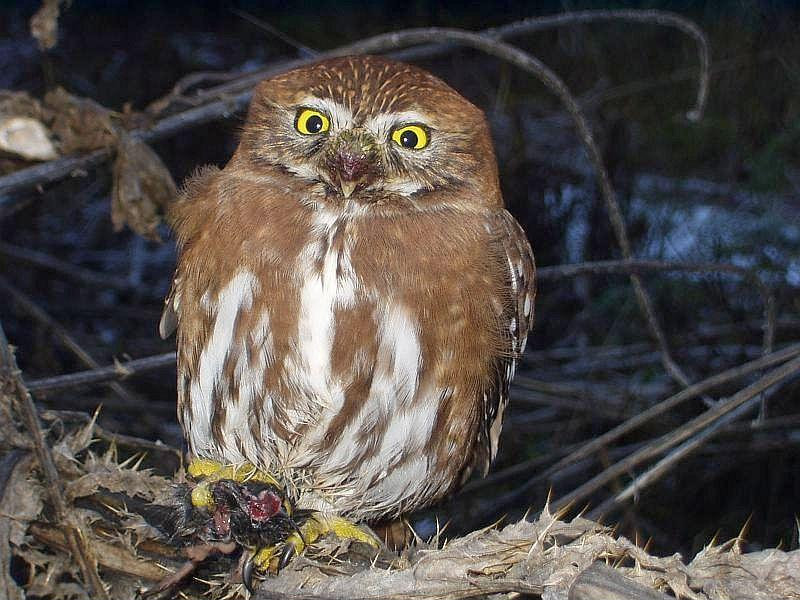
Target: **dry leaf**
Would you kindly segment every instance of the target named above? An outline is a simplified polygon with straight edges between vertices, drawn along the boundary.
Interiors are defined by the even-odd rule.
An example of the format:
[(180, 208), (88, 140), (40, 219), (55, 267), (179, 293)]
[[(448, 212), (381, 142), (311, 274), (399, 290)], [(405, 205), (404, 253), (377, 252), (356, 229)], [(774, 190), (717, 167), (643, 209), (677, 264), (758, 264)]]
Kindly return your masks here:
[(126, 224), (145, 238), (161, 241), (156, 230), (165, 208), (176, 196), (176, 187), (170, 173), (156, 153), (142, 141), (121, 133), (119, 139), (113, 173), (112, 208), (112, 220), (115, 230), (119, 231)]
[(89, 99), (75, 97), (59, 87), (45, 95), (44, 103), (52, 121), (50, 125), (52, 132), (57, 136), (62, 154), (70, 154), (109, 146), (115, 143), (117, 135), (112, 119), (112, 111)]
[(58, 155), (50, 138), (48, 129), (39, 121), (30, 117), (11, 117), (0, 120), (0, 150), (27, 160), (43, 161), (55, 159)]
[(24, 92), (9, 90), (0, 90), (0, 117), (29, 117), (39, 120), (44, 120), (44, 113), (40, 101)]
[(43, 0), (42, 4), (38, 11), (32, 16), (29, 23), (31, 34), (37, 41), (38, 45), (41, 50), (48, 50), (52, 48), (57, 44), (58, 36), (58, 20), (60, 12), (60, 6), (63, 2), (64, 6), (69, 6), (69, 1), (61, 0)]
[(29, 522), (38, 518), (42, 510), (42, 497), (43, 491), (40, 485), (32, 476), (31, 469), (34, 462), (32, 454), (28, 454), (14, 467), (11, 475), (4, 488), (2, 498), (0, 502), (0, 514), (11, 516), (10, 522), (9, 541), (13, 546), (21, 546), (25, 540), (27, 527)]

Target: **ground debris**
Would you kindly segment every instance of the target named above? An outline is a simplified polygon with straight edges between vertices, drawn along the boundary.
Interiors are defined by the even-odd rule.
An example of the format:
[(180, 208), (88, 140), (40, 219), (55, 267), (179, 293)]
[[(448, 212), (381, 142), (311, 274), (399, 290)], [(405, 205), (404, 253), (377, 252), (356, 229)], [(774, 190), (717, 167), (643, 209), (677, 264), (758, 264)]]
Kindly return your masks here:
[[(742, 555), (736, 540), (722, 545), (709, 545), (688, 564), (678, 555), (657, 558), (608, 527), (580, 517), (567, 522), (545, 508), (537, 518), (475, 532), (449, 541), (440, 536), (426, 542), (418, 541), (398, 555), (383, 550), (379, 560), (365, 560), (356, 549), (327, 540), (289, 564), (280, 574), (258, 583), (255, 598), (396, 598), (473, 597), (515, 592), (551, 599), (590, 598), (583, 590), (631, 588), (631, 598), (660, 598), (665, 593), (694, 600), (720, 600), (734, 598), (800, 597), (800, 551), (787, 552), (772, 550)], [(170, 478), (140, 467), (135, 455), (122, 461), (111, 444), (101, 453), (86, 428), (95, 426), (93, 421), (52, 440), (74, 518), (86, 524), (102, 578), (109, 585), (111, 598), (130, 594), (132, 590), (152, 588), (161, 578), (185, 562), (186, 544), (177, 547), (151, 522), (159, 504), (174, 496), (177, 488)], [(71, 563), (61, 531), (49, 522), (45, 489), (39, 484), (35, 461), (25, 449), (6, 451), (18, 454), (4, 490), (2, 515), (14, 514), (14, 519), (0, 518), (13, 555), (28, 569), (22, 585), (27, 592), (50, 598), (83, 598), (77, 568)], [(188, 597), (224, 598), (241, 586), (230, 575), (237, 556), (210, 555), (180, 591)], [(614, 566), (614, 581), (596, 563)]]

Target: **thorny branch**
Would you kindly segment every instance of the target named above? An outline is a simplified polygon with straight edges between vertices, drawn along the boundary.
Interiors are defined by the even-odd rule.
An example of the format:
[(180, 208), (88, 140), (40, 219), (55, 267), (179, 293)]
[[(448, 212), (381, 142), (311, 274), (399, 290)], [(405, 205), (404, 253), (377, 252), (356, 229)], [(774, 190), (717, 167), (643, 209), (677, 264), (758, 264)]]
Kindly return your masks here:
[[(747, 597), (754, 588), (779, 597), (797, 583), (793, 565), (800, 559), (798, 552), (740, 553), (736, 541), (720, 546), (711, 545), (686, 564), (676, 555), (658, 558), (605, 527), (581, 517), (565, 523), (546, 506), (537, 519), (523, 520), (502, 528), (489, 527), (447, 542), (439, 531), (430, 543), (419, 540), (399, 555), (383, 550), (374, 560), (366, 560), (355, 549), (338, 548), (334, 541), (323, 542), (309, 553), (296, 559), (279, 574), (257, 584), (254, 598), (338, 600), (357, 598), (376, 600), (409, 600), (470, 598), (502, 593), (590, 600), (664, 600), (663, 591), (698, 600), (719, 600), (730, 597)], [(82, 509), (93, 515), (85, 538), (97, 551), (98, 565), (106, 572), (113, 597), (130, 597), (134, 591), (149, 587), (183, 562), (181, 553), (164, 542), (154, 529), (136, 526), (154, 507), (142, 498), (166, 498), (171, 481), (131, 464), (116, 464), (112, 448), (102, 456), (84, 450), (89, 440), (101, 435), (93, 420), (84, 427), (63, 434), (73, 442), (61, 445), (73, 451), (66, 482)], [(66, 551), (69, 545), (62, 532), (38, 519), (29, 523), (30, 540), (26, 548), (11, 547), (21, 560), (39, 559), (35, 548)], [(200, 578), (179, 592), (183, 598), (228, 598), (237, 593), (237, 584), (222, 578)], [(122, 494), (110, 491), (123, 483), (131, 492)], [(212, 572), (222, 572), (222, 565), (211, 565)], [(616, 565), (614, 569), (602, 566), (604, 562)], [(134, 529), (136, 544), (130, 543)]]

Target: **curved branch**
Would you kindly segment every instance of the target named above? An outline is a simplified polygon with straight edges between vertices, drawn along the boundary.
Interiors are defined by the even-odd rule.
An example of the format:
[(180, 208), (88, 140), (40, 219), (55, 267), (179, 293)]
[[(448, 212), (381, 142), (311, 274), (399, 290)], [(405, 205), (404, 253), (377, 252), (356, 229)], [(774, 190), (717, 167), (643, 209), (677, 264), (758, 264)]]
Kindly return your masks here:
[(498, 38), (508, 38), (556, 27), (561, 27), (573, 24), (616, 20), (647, 23), (676, 28), (694, 39), (697, 45), (700, 68), (695, 106), (685, 114), (689, 121), (696, 121), (702, 118), (708, 98), (710, 71), (710, 45), (707, 37), (696, 23), (675, 13), (657, 10), (585, 10), (525, 19), (485, 31), (486, 35)]
[[(252, 96), (252, 88), (261, 80), (292, 68), (344, 53), (355, 52), (352, 44), (315, 56), (271, 65), (264, 69), (244, 75), (228, 83), (198, 92), (190, 101), (195, 107), (158, 121), (153, 127), (132, 131), (131, 135), (146, 142), (156, 141), (170, 136), (186, 128), (229, 116), (245, 109)], [(690, 113), (700, 117), (707, 98), (710, 59), (707, 39), (695, 23), (676, 14), (662, 11), (584, 11), (541, 17), (533, 17), (480, 32), (494, 38), (504, 38), (574, 23), (617, 19), (673, 26), (693, 36), (698, 42), (701, 70), (695, 106)], [(76, 173), (82, 173), (103, 163), (111, 157), (112, 149), (103, 148), (83, 155), (62, 158), (23, 169), (0, 178), (0, 216), (14, 210), (20, 201), (13, 201), (10, 195), (51, 184)], [(424, 46), (391, 54), (394, 59), (407, 60), (429, 58), (448, 50), (451, 46), (432, 36), (422, 42)], [(383, 52), (388, 48), (377, 48), (374, 52)]]
[[(580, 107), (567, 86), (552, 70), (534, 56), (515, 47), (479, 34), (456, 29), (440, 28), (423, 28), (378, 35), (364, 40), (340, 50), (337, 54), (369, 53), (428, 42), (432, 39), (450, 41), (469, 46), (506, 61), (533, 75), (558, 97), (567, 109), (597, 175), (612, 227), (623, 256), (627, 260), (632, 259), (632, 250), (620, 208), (599, 147)], [(672, 357), (663, 330), (660, 325), (651, 299), (638, 275), (631, 273), (630, 278), (640, 309), (645, 317), (646, 323), (661, 352), (663, 366), (669, 375), (685, 388), (690, 384), (689, 379)]]
[(542, 279), (572, 277), (584, 274), (637, 273), (652, 271), (673, 271), (705, 273), (710, 272), (720, 272), (738, 275), (756, 286), (761, 297), (764, 311), (764, 320), (762, 344), (762, 354), (769, 354), (773, 349), (776, 325), (774, 294), (767, 284), (751, 269), (732, 264), (707, 262), (697, 263), (684, 263), (671, 261), (631, 259), (633, 260), (610, 260), (542, 267), (537, 268), (537, 278)]

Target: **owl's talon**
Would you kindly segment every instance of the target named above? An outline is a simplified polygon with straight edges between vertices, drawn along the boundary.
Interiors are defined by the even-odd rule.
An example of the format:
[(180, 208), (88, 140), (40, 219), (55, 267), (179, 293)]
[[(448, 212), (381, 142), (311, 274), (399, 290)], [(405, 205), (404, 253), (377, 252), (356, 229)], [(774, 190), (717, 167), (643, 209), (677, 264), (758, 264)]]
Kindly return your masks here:
[(294, 557), (297, 553), (294, 545), (287, 543), (281, 553), (278, 563), (277, 568), (278, 572), (284, 569)]
[(321, 513), (314, 513), (311, 518), (301, 526), (301, 531), (308, 543), (312, 543), (324, 535), (332, 533), (341, 539), (363, 542), (374, 548), (380, 548), (380, 540), (369, 530), (343, 517)]
[(248, 577), (252, 578), (252, 571), (268, 572), (277, 573), (284, 569), (291, 561), (295, 557), (303, 553), (306, 548), (322, 537), (330, 533), (343, 540), (359, 541), (367, 544), (374, 548), (380, 548), (380, 541), (372, 532), (342, 517), (317, 512), (312, 514), (307, 520), (300, 525), (295, 527), (296, 531), (287, 537), (283, 544), (262, 548), (254, 553), (248, 560), (243, 569), (243, 579)]
[(272, 567), (278, 550), (278, 546), (269, 546), (271, 547), (262, 548), (253, 554), (251, 561), (255, 569), (261, 572), (275, 571)]
[(250, 554), (245, 561), (242, 567), (241, 578), (242, 576), (242, 582), (245, 588), (250, 594), (254, 594), (254, 589), (252, 585), (252, 582), (255, 564), (254, 558), (255, 554)]

